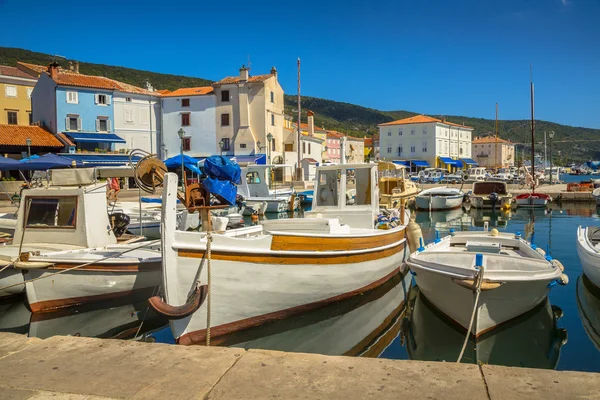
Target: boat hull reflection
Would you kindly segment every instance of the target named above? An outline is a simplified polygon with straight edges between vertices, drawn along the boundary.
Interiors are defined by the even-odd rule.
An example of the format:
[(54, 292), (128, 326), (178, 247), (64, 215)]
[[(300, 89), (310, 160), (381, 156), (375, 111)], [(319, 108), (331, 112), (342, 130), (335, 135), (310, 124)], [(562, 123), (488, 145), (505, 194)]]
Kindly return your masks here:
[(580, 317), (584, 328), (588, 336), (598, 350), (600, 351), (600, 289), (594, 286), (594, 284), (585, 275), (581, 275), (577, 281), (577, 304)]
[[(530, 312), (500, 326), (495, 330), (476, 338), (470, 336), (462, 361), (466, 363), (479, 363), (537, 368), (554, 369), (558, 363), (561, 347), (567, 342), (567, 331), (557, 327), (557, 321), (562, 315), (562, 310), (555, 306), (551, 306), (548, 299)], [(416, 287), (411, 293), (406, 316), (403, 322), (403, 336), (409, 358), (415, 360), (453, 362), (457, 360), (464, 341), (466, 332), (446, 317), (429, 302)]]

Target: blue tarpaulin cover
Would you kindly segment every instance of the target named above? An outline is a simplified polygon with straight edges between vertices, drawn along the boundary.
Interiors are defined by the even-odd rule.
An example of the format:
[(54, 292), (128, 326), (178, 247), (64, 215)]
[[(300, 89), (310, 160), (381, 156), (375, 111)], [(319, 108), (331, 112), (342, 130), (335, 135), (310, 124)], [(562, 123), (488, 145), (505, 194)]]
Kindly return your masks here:
[(596, 169), (600, 168), (600, 161), (589, 161), (585, 164), (590, 168), (596, 170)]
[(224, 156), (210, 156), (204, 162), (204, 172), (210, 177), (235, 183), (239, 183), (240, 181), (241, 169), (237, 163)]
[(407, 167), (410, 167), (410, 163), (409, 161), (393, 160), (392, 162), (395, 164), (399, 165), (403, 165)]
[(20, 164), (19, 161), (13, 159), (7, 158), (0, 156), (0, 170), (10, 170), (19, 169)]
[[(184, 166), (191, 171), (196, 173), (200, 175), (202, 174), (201, 170), (197, 167), (198, 162), (195, 158), (188, 156), (184, 154), (183, 157)], [(166, 168), (180, 168), (182, 163), (182, 155), (178, 154), (164, 161)]]
[(231, 205), (235, 205), (237, 192), (237, 186), (228, 180), (221, 180), (210, 177), (206, 177), (202, 182), (203, 187), (210, 193), (216, 196), (220, 201)]
[[(61, 156), (54, 154), (49, 153), (35, 159), (31, 156), (31, 160), (27, 159), (20, 160), (19, 164), (13, 169), (18, 170), (41, 170), (39, 171), (55, 168), (64, 168), (71, 167), (75, 161), (73, 159)], [(75, 162), (77, 166), (81, 167), (83, 164)]]
[(477, 162), (470, 158), (461, 158), (462, 161), (468, 165), (478, 165)]
[(127, 143), (124, 139), (120, 137), (115, 134), (103, 133), (81, 133), (65, 132), (65, 134), (72, 138), (75, 142), (84, 143)]
[(428, 162), (424, 160), (411, 160), (411, 163), (416, 166), (419, 167), (428, 167), (430, 166)]
[(461, 166), (463, 164), (459, 161), (448, 157), (439, 157), (440, 161), (447, 165), (451, 165), (458, 166), (460, 162)]

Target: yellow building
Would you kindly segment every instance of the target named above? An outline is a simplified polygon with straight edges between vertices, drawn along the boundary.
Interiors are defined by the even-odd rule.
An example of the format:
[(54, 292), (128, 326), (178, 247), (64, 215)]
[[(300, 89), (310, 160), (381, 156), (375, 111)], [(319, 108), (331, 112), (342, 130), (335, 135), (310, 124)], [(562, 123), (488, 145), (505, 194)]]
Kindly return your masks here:
[(487, 137), (477, 138), (472, 141), (472, 158), (482, 167), (492, 167), (496, 168), (505, 167), (510, 167), (515, 165), (515, 145), (504, 139), (492, 137)]
[(5, 66), (0, 66), (0, 124), (17, 125), (29, 125), (32, 123), (31, 118), (31, 95), (37, 80), (35, 77), (28, 74), (15, 67)]

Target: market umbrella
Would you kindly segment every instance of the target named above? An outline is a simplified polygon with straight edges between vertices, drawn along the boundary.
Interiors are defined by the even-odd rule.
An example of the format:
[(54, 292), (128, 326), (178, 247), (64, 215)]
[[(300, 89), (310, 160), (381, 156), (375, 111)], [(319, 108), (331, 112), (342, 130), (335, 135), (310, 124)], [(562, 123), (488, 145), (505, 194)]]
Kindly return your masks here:
[(0, 156), (0, 170), (12, 170), (19, 169), (20, 164), (19, 161), (12, 159)]
[[(38, 158), (24, 161), (25, 160), (21, 160), (15, 168), (11, 168), (14, 169), (23, 171), (30, 170), (44, 170), (56, 168), (65, 168), (72, 167), (75, 160), (65, 157), (54, 154), (48, 153)], [(81, 163), (76, 163), (75, 165), (80, 167), (83, 166)]]

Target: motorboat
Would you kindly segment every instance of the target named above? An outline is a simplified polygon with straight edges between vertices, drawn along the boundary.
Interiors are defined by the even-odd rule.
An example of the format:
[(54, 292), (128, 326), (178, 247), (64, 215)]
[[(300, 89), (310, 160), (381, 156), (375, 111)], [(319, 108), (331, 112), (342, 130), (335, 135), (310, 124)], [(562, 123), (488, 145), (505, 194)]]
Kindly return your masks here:
[(418, 194), (420, 190), (414, 182), (407, 178), (405, 173), (406, 167), (404, 166), (389, 162), (378, 162), (379, 184), (379, 197), (380, 206), (388, 209), (399, 208), (402, 201), (408, 201), (413, 199)]
[(520, 194), (515, 197), (515, 201), (518, 207), (546, 207), (550, 201), (552, 203), (552, 197), (548, 195), (543, 193), (530, 192), (528, 193), (524, 193)]
[(418, 210), (428, 210), (432, 211), (443, 210), (448, 210), (460, 208), (463, 202), (464, 194), (459, 188), (440, 187), (436, 188), (427, 189), (421, 192), (416, 196), (415, 205)]
[(419, 172), (417, 176), (419, 182), (424, 183), (438, 183), (444, 180), (447, 171), (441, 168), (425, 168)]
[(468, 183), (481, 182), (485, 181), (489, 176), (489, 174), (484, 167), (472, 167), (467, 170), (463, 175), (463, 180)]
[(512, 199), (512, 194), (508, 193), (507, 184), (504, 182), (484, 182), (478, 181), (473, 183), (473, 188), (468, 197), (472, 207), (479, 208), (497, 208), (510, 207)]
[(577, 230), (577, 252), (582, 265), (583, 272), (587, 277), (595, 286), (600, 288), (600, 227), (585, 227), (579, 226)]
[(241, 181), (238, 185), (238, 192), (244, 199), (246, 204), (252, 207), (257, 204), (267, 203), (267, 208), (264, 213), (277, 213), (289, 211), (294, 211), (300, 209), (300, 197), (294, 192), (287, 192), (282, 190), (281, 192), (271, 192), (268, 185), (267, 171), (274, 166), (264, 165), (248, 165), (241, 167)]
[[(496, 331), (492, 331), (477, 338), (470, 337), (461, 361), (466, 363), (552, 369), (556, 367), (560, 358), (561, 350), (568, 340), (567, 330), (559, 327), (559, 321), (564, 312), (546, 300), (529, 312), (515, 319)], [(411, 292), (402, 333), (408, 356), (411, 360), (456, 362), (465, 339), (465, 333), (439, 312), (415, 286)]]
[[(389, 224), (387, 229), (375, 229), (375, 223), (379, 214), (378, 178), (377, 164), (346, 164), (316, 167), (315, 194), (312, 210), (305, 212), (305, 218), (276, 220), (264, 220), (258, 225), (222, 232), (184, 232), (176, 230), (175, 209), (177, 175), (170, 173), (164, 175), (162, 237), (164, 297), (151, 298), (151, 304), (155, 309), (171, 318), (170, 325), (173, 335), (180, 345), (205, 344), (209, 327), (212, 344), (226, 341), (228, 336), (245, 330), (321, 308), (362, 294), (384, 284), (398, 275), (408, 273), (403, 263), (408, 254), (404, 221), (408, 221), (408, 211), (401, 217), (399, 225)], [(347, 204), (347, 173), (353, 171), (356, 195), (352, 204)], [(207, 284), (211, 285), (212, 300), (206, 298)]]
[(592, 195), (594, 198), (597, 206), (600, 206), (600, 186), (592, 191)]
[(106, 184), (96, 182), (93, 169), (52, 170), (52, 180), (48, 187), (23, 190), (14, 238), (11, 244), (0, 247), (0, 262), (4, 268), (0, 274), (0, 297), (26, 292), (31, 311), (37, 312), (127, 295), (146, 288), (157, 286), (161, 280), (161, 253), (148, 247), (153, 245), (158, 246), (157, 242), (118, 243), (107, 214)]
[(417, 285), (428, 300), (443, 313), (473, 335), (478, 336), (533, 309), (545, 300), (552, 286), (557, 283), (566, 284), (569, 280), (563, 273), (562, 264), (548, 256), (540, 249), (522, 239), (519, 234), (500, 233), (495, 229), (488, 231), (457, 232), (435, 241), (411, 254), (407, 263), (415, 277)]
[(596, 286), (588, 279), (586, 275), (582, 275), (577, 279), (576, 298), (579, 315), (585, 331), (589, 338), (597, 349), (600, 351), (600, 288)]

